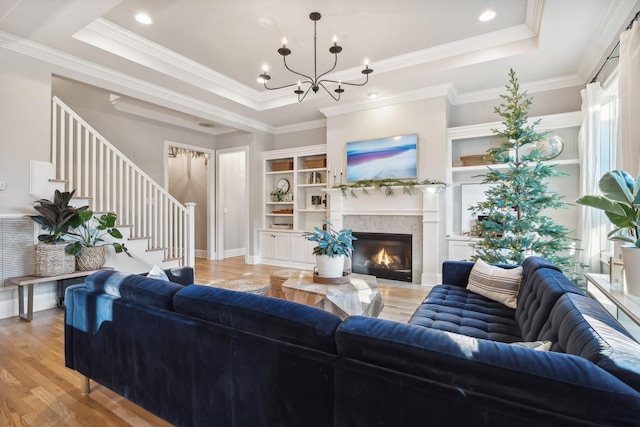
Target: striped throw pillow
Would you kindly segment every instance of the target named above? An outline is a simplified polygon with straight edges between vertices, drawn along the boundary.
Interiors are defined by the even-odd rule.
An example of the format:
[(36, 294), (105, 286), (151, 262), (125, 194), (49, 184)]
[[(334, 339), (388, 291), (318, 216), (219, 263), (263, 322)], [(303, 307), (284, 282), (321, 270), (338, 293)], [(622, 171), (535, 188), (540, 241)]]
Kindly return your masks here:
[(501, 303), (511, 308), (516, 308), (518, 294), (523, 270), (521, 266), (510, 269), (507, 269), (489, 265), (480, 259), (478, 259), (473, 267), (469, 277), (467, 288), (470, 291), (490, 299)]

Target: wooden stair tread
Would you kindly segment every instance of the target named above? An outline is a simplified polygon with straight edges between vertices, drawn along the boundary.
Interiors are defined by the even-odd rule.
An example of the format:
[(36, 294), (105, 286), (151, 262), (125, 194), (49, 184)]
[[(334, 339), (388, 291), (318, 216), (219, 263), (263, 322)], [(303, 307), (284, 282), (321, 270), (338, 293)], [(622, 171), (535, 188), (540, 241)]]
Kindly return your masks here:
[(50, 182), (54, 182), (67, 183), (68, 181), (69, 180), (59, 179), (49, 178), (48, 181)]
[(163, 251), (167, 249), (163, 247), (156, 247), (154, 248), (150, 248), (146, 249), (146, 252), (159, 251)]
[(146, 236), (141, 236), (139, 237), (129, 237), (128, 240), (147, 240), (151, 238), (152, 237)]

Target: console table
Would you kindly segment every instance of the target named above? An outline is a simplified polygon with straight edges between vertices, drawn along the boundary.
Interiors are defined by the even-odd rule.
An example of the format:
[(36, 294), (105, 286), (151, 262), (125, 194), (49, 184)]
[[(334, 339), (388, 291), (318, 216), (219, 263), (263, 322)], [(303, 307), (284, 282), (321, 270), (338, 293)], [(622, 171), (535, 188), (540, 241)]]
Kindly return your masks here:
[(636, 339), (640, 340), (640, 297), (630, 295), (624, 292), (620, 283), (610, 283), (608, 274), (602, 274), (586, 273), (585, 276), (587, 280), (587, 292), (593, 298), (597, 300), (608, 310), (610, 314), (620, 322)]
[[(77, 271), (67, 274), (55, 276), (40, 276), (30, 275), (8, 278), (6, 279), (9, 284), (17, 286), (18, 290), (19, 310), (19, 317), (24, 320), (31, 321), (33, 316), (34, 285), (56, 281), (57, 282), (58, 292), (58, 307), (64, 307), (64, 292), (67, 286), (73, 284), (80, 283), (84, 278), (99, 270), (92, 271)], [(24, 287), (27, 286), (27, 302), (26, 300), (27, 309), (25, 313)]]
[(359, 315), (377, 317), (384, 306), (379, 290), (375, 276), (359, 274), (351, 274), (350, 283), (337, 285), (328, 285), (313, 282), (313, 276), (296, 277), (288, 279), (283, 283), (282, 288), (285, 299), (316, 307), (335, 314), (343, 319), (351, 315)]

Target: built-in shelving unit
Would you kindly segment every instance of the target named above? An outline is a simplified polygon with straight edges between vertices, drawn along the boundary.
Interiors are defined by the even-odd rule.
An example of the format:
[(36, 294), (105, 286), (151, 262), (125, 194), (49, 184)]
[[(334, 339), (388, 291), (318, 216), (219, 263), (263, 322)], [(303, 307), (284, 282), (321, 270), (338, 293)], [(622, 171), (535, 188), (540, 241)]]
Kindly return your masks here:
[[(314, 245), (303, 237), (303, 233), (317, 227), (321, 227), (323, 219), (327, 218), (327, 197), (326, 193), (327, 185), (326, 145), (317, 145), (292, 149), (276, 150), (263, 153), (264, 202), (263, 226), (259, 231), (259, 250), (261, 262), (268, 264), (305, 268), (312, 268), (315, 263), (312, 251)], [(289, 189), (284, 195), (272, 196), (272, 192), (288, 185)]]
[[(474, 239), (468, 233), (475, 218), (468, 208), (483, 199), (486, 186), (481, 184), (483, 176), (489, 167), (500, 170), (509, 167), (505, 164), (463, 166), (460, 157), (486, 153), (487, 148), (499, 146), (502, 140), (493, 133), (493, 129), (500, 129), (505, 126), (499, 122), (456, 127), (447, 129), (447, 157), (446, 180), (450, 185), (446, 191), (446, 216), (447, 220), (446, 231), (449, 241), (449, 259), (466, 259), (473, 255), (473, 250), (470, 246)], [(550, 131), (549, 136), (554, 135), (560, 136), (564, 141), (564, 149), (558, 157), (547, 162), (568, 175), (554, 178), (549, 182), (549, 188), (563, 196), (565, 202), (571, 203), (578, 197), (580, 165), (578, 153), (578, 135), (581, 122), (581, 112), (572, 112), (531, 118), (531, 124), (540, 118), (540, 123), (535, 127), (539, 131)], [(574, 205), (566, 209), (546, 213), (557, 222), (571, 230), (575, 230), (577, 226), (577, 211)], [(465, 244), (469, 249), (464, 249)]]

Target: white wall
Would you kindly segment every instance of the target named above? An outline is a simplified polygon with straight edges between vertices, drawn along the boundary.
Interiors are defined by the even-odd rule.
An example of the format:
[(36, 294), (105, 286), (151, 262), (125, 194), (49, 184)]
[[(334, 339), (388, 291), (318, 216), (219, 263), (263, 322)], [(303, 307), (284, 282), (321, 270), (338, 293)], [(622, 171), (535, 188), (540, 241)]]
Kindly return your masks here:
[(274, 149), (286, 149), (307, 146), (317, 145), (326, 143), (327, 139), (326, 135), (327, 131), (325, 127), (312, 129), (276, 135), (275, 134)]
[(51, 101), (50, 72), (45, 68), (41, 67), (41, 63), (24, 56), (0, 49), (0, 181), (6, 182), (6, 190), (0, 192), (0, 213), (35, 213), (32, 208), (33, 199), (29, 194), (30, 160), (50, 161), (50, 121)]
[(346, 142), (412, 133), (417, 133), (419, 138), (418, 157), (419, 155), (418, 169), (419, 181), (428, 178), (440, 180), (444, 180), (445, 174), (444, 161), (446, 154), (446, 116), (447, 104), (446, 98), (440, 97), (345, 114), (327, 118), (327, 149), (328, 161), (333, 165), (346, 167)]

